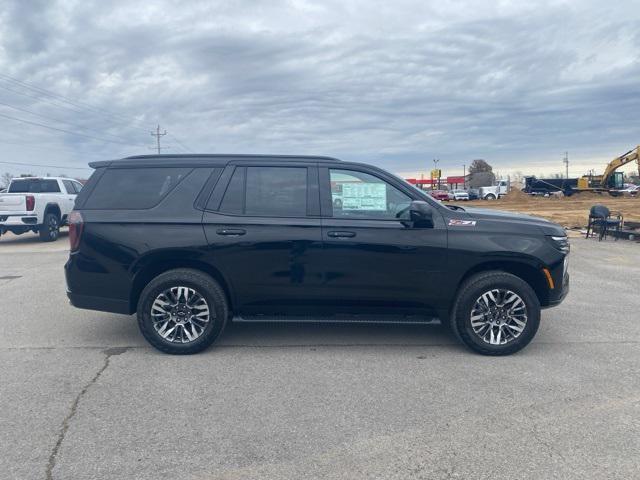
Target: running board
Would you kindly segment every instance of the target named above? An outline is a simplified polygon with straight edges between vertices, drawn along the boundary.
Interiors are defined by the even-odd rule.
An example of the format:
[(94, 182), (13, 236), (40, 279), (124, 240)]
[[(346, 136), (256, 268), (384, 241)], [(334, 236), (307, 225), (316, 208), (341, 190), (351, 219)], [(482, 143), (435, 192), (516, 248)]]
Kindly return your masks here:
[(416, 315), (366, 315), (336, 315), (316, 316), (286, 315), (255, 315), (233, 316), (232, 322), (247, 323), (341, 323), (382, 324), (417, 324), (422, 325), (437, 324), (441, 323), (439, 319), (435, 317)]

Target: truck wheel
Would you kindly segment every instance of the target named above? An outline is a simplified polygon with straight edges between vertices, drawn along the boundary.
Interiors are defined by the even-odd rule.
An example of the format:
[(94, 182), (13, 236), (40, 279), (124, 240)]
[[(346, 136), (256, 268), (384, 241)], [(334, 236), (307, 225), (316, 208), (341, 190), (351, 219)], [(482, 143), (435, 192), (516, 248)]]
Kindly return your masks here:
[(45, 214), (43, 223), (39, 229), (39, 234), (41, 241), (48, 242), (55, 241), (59, 236), (60, 221), (57, 215), (52, 213)]
[(486, 200), (496, 200), (496, 196), (495, 195), (490, 193), (489, 195), (488, 193), (485, 197)]
[(537, 297), (530, 285), (517, 276), (502, 271), (490, 271), (474, 275), (464, 282), (460, 289), (451, 314), (451, 329), (464, 344), (476, 352), (486, 355), (507, 355), (518, 351), (526, 346), (533, 338), (538, 330), (540, 318), (540, 305)]
[(149, 283), (141, 293), (137, 308), (137, 315), (140, 331), (148, 342), (160, 351), (171, 354), (193, 354), (204, 350), (217, 339), (225, 327), (229, 313), (226, 297), (218, 283), (209, 276), (199, 271), (190, 269), (176, 269), (160, 274)]

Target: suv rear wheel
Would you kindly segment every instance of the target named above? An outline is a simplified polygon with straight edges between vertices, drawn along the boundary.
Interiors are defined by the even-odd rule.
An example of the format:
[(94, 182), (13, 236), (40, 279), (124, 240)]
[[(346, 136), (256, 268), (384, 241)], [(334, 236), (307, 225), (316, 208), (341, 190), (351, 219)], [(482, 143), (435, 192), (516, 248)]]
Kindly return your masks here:
[(161, 351), (172, 354), (192, 354), (204, 350), (214, 342), (222, 332), (229, 314), (226, 296), (218, 283), (209, 276), (199, 271), (190, 269), (176, 269), (160, 274), (149, 283), (141, 293), (137, 308), (138, 323), (142, 334), (149, 343)]
[(60, 222), (59, 217), (54, 213), (47, 213), (44, 217), (42, 225), (39, 230), (39, 235), (41, 240), (47, 242), (54, 241), (59, 237)]
[(530, 285), (517, 276), (502, 271), (491, 271), (478, 274), (466, 280), (460, 289), (451, 316), (451, 329), (462, 342), (476, 352), (487, 355), (507, 355), (518, 351), (526, 346), (533, 338), (538, 330), (540, 317), (540, 305), (537, 297)]

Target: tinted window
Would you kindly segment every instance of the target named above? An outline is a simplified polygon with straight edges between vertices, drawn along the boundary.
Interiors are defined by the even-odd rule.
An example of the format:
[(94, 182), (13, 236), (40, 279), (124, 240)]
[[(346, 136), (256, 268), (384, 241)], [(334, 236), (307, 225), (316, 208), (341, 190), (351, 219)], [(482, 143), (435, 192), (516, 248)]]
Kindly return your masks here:
[(96, 209), (145, 209), (150, 208), (158, 204), (191, 170), (186, 168), (123, 168), (119, 169), (107, 169), (100, 179), (83, 208)]
[(303, 167), (237, 167), (227, 187), (219, 209), (223, 213), (262, 216), (306, 216), (307, 208), (307, 169)]
[(82, 190), (83, 186), (80, 182), (72, 181), (72, 183), (74, 186), (76, 190), (76, 193), (78, 193)]
[(69, 180), (62, 180), (63, 183), (67, 192), (67, 193), (74, 194), (76, 193), (76, 190), (73, 182)]
[(246, 173), (246, 188), (245, 215), (270, 216), (306, 216), (307, 208), (307, 169), (303, 167), (248, 167)]
[(411, 198), (393, 186), (375, 176), (361, 172), (338, 169), (330, 169), (331, 192), (334, 217), (347, 218), (394, 219), (404, 217), (408, 212), (408, 208), (411, 202)]
[(8, 193), (53, 193), (60, 192), (58, 181), (51, 179), (22, 179), (12, 181), (8, 190)]
[(220, 212), (241, 215), (244, 210), (244, 199), (245, 177), (245, 167), (237, 167), (235, 170), (226, 190), (220, 206)]

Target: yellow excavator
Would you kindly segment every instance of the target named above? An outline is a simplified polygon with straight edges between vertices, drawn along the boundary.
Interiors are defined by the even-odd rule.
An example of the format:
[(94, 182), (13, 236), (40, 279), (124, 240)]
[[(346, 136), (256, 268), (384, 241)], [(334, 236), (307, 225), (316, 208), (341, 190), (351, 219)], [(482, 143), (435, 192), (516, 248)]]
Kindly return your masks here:
[(635, 160), (638, 164), (638, 171), (640, 176), (640, 146), (637, 147), (614, 159), (608, 164), (602, 175), (585, 175), (578, 179), (577, 188), (574, 188), (574, 191), (585, 191), (608, 192), (614, 196), (618, 190), (623, 189), (623, 172), (616, 172), (617, 169)]

